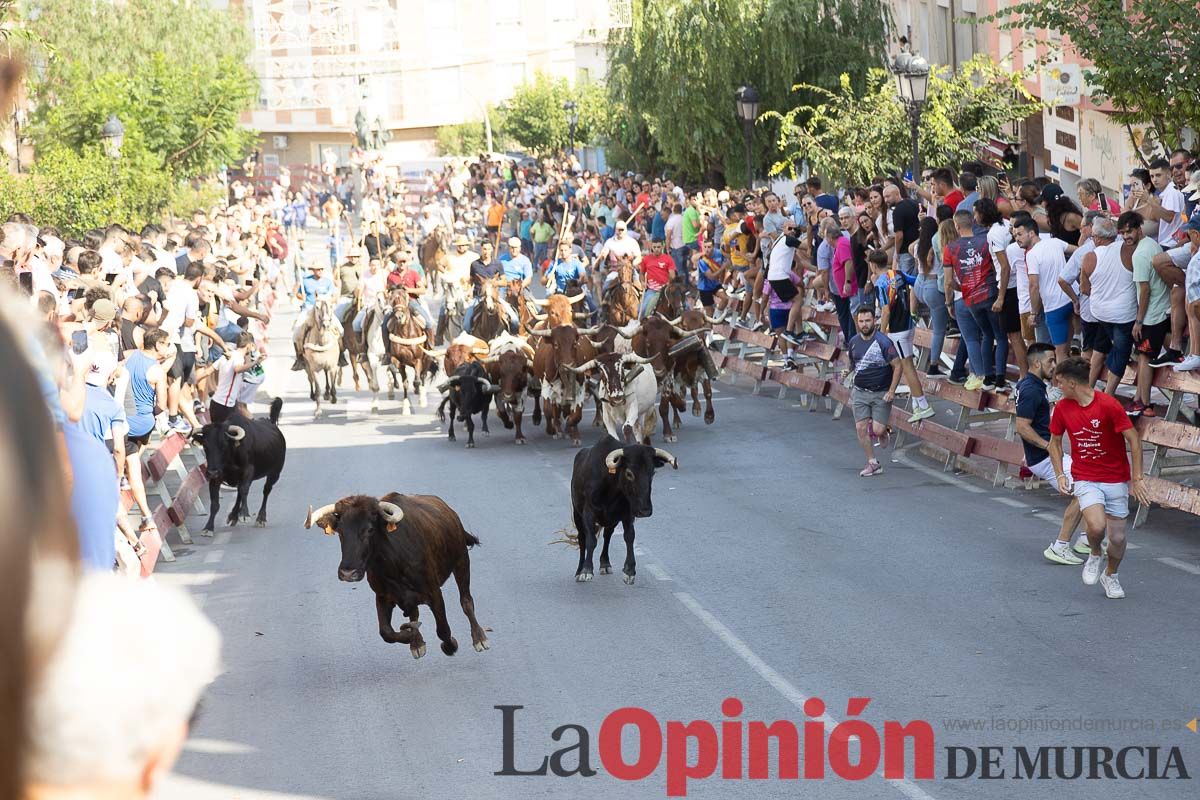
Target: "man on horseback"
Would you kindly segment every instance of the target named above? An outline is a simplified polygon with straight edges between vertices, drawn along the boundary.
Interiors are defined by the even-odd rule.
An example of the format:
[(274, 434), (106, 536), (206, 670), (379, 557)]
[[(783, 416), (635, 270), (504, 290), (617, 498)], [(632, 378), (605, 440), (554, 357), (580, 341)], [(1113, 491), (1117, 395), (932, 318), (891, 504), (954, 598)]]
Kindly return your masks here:
[[(434, 324), (430, 313), (421, 300), (427, 289), (424, 276), (411, 266), (412, 253), (406, 249), (397, 251), (393, 256), (394, 268), (387, 276), (386, 285), (389, 291), (399, 287), (404, 289), (410, 313), (419, 316), (424, 322), (428, 348), (433, 346)], [(384, 324), (386, 329), (389, 320), (385, 317)], [(390, 317), (390, 310), (386, 316)]]
[(583, 265), (574, 253), (572, 242), (565, 238), (558, 245), (557, 256), (548, 267), (544, 282), (549, 294), (568, 293), (568, 285), (575, 282), (584, 293), (584, 301), (590, 315), (598, 310), (591, 294), (587, 289), (587, 275)]
[[(292, 372), (302, 372), (304, 368), (304, 339), (313, 323), (313, 308), (317, 305), (317, 297), (327, 297), (333, 295), (333, 282), (325, 272), (325, 265), (318, 262), (309, 267), (309, 273), (300, 283), (300, 291), (303, 297), (300, 306), (300, 313), (296, 318), (296, 326), (292, 331), (292, 346), (296, 348), (296, 359), (292, 364)], [(342, 325), (338, 320), (333, 319), (340, 332)]]

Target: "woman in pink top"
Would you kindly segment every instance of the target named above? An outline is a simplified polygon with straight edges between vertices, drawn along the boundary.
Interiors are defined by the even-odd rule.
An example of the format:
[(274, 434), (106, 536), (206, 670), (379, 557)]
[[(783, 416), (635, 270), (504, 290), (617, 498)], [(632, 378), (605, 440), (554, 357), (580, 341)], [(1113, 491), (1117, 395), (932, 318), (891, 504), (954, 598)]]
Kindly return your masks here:
[(1080, 182), (1077, 187), (1077, 194), (1082, 208), (1086, 210), (1101, 210), (1101, 196), (1105, 198), (1106, 211), (1114, 217), (1120, 214), (1120, 203), (1113, 197), (1104, 195), (1102, 186), (1097, 179), (1089, 178)]

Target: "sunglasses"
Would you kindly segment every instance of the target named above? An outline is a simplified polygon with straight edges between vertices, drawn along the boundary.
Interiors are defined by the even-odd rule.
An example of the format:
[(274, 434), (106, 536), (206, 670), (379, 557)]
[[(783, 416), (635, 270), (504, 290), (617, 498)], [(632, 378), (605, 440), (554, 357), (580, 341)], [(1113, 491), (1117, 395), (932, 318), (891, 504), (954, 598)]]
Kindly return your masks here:
[(1170, 167), (1172, 171), (1179, 170), (1184, 170), (1187, 165), (1181, 162), (1182, 163), (1171, 163)]

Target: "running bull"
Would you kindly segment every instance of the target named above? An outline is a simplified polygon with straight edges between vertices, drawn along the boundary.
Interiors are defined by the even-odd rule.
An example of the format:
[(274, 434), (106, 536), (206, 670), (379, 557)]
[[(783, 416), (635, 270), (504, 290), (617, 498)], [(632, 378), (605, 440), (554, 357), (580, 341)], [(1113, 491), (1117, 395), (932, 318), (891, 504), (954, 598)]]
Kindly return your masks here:
[(263, 496), (256, 522), (257, 527), (265, 527), (267, 500), (282, 471), (286, 454), (286, 442), (278, 427), (283, 402), (281, 398), (275, 398), (270, 405), (269, 420), (249, 419), (236, 413), (219, 423), (206, 424), (193, 438), (202, 444), (206, 461), (205, 468), (209, 483), (210, 507), (209, 519), (201, 533), (212, 535), (219, 506), (220, 487), (222, 483), (238, 488), (236, 499), (227, 519), (227, 525), (235, 526), (240, 516), (248, 516), (248, 495), (252, 482), (264, 478)]

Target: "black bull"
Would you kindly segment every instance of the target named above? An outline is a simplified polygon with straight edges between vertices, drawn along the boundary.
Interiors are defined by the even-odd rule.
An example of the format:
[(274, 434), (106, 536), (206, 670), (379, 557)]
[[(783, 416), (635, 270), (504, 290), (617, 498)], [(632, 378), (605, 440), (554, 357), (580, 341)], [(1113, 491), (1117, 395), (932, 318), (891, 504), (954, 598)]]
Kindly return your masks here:
[(207, 535), (212, 533), (219, 506), (220, 484), (237, 487), (237, 497), (227, 519), (227, 525), (235, 526), (240, 516), (248, 516), (247, 500), (251, 482), (264, 478), (263, 496), (256, 523), (259, 528), (265, 526), (267, 498), (280, 476), (286, 456), (286, 442), (277, 425), (282, 407), (282, 399), (277, 398), (271, 402), (269, 420), (250, 419), (236, 413), (222, 422), (205, 425), (195, 437), (202, 443), (206, 461), (205, 469), (209, 480), (210, 508), (209, 518), (203, 530)]

